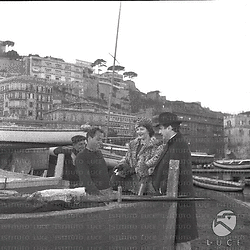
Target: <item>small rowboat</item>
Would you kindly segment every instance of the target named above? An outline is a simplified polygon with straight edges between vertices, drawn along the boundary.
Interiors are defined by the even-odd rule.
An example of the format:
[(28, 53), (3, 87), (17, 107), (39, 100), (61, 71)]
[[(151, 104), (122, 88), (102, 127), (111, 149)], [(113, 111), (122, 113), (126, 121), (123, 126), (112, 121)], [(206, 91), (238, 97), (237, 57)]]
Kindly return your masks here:
[(246, 159), (242, 160), (243, 159), (235, 159), (233, 160), (218, 160), (213, 162), (213, 165), (216, 167), (226, 169), (250, 169), (250, 159)]
[(194, 174), (193, 179), (193, 184), (199, 187), (210, 189), (218, 191), (234, 192), (239, 191), (243, 191), (245, 184), (246, 183), (242, 182), (226, 181), (212, 178), (196, 176)]

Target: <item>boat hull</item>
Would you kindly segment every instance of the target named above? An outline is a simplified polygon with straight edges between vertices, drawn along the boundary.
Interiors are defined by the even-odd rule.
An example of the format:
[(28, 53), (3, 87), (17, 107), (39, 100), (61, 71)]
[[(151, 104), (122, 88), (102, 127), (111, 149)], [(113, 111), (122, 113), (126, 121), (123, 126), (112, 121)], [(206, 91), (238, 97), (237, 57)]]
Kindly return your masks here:
[[(1, 227), (0, 231), (1, 235), (11, 235), (16, 237), (10, 237), (1, 242), (1, 246), (13, 247), (18, 246), (22, 249), (31, 246), (43, 246), (43, 249), (53, 249), (61, 246), (65, 249), (74, 249), (75, 246), (78, 249), (163, 249), (165, 245), (165, 237), (169, 235), (173, 237), (175, 236), (167, 233), (172, 230), (167, 228), (167, 224), (168, 214), (171, 202), (137, 202), (135, 203), (112, 203), (104, 207), (88, 208), (83, 209), (40, 213), (32, 214), (16, 214), (0, 215)], [(24, 228), (25, 225), (25, 230), (20, 230), (20, 228)], [(16, 225), (10, 227), (9, 225)]]
[(250, 169), (250, 164), (229, 164), (229, 161), (214, 161), (213, 164), (215, 167), (225, 169)]
[(8, 149), (15, 149), (34, 148), (38, 148), (51, 147), (63, 145), (71, 145), (71, 138), (76, 135), (82, 135), (86, 136), (86, 132), (82, 130), (72, 129), (55, 129), (23, 128), (0, 128), (0, 145), (1, 151)]
[(214, 155), (200, 154), (195, 152), (191, 152), (191, 158), (192, 164), (198, 165), (199, 164), (211, 164), (214, 160)]
[(232, 192), (239, 192), (244, 190), (245, 184), (243, 183), (238, 183), (236, 182), (219, 180), (211, 178), (205, 177), (193, 176), (193, 184), (199, 187), (210, 189), (217, 191)]

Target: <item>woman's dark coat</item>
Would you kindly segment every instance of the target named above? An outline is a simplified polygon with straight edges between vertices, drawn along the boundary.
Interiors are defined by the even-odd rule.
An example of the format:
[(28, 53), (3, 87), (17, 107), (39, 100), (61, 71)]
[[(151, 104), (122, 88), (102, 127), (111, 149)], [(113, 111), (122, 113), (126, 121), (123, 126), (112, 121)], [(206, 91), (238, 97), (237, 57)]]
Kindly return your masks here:
[[(157, 163), (155, 170), (152, 177), (153, 179), (153, 185), (156, 191), (165, 194), (166, 192), (169, 164), (170, 160), (179, 160), (179, 171), (178, 196), (194, 197), (193, 181), (192, 176), (191, 154), (188, 146), (181, 134), (177, 133), (174, 137), (169, 140), (162, 155)], [(197, 226), (196, 212), (195, 205), (194, 201), (183, 201), (178, 203), (177, 208), (176, 231), (176, 243), (185, 242), (192, 240), (198, 237)]]

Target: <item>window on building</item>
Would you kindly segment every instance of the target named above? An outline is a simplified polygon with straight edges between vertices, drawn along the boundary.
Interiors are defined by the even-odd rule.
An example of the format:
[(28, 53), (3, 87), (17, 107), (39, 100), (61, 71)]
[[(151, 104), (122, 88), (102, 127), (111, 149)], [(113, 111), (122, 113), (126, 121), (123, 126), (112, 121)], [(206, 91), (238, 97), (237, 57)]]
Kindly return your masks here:
[(104, 99), (104, 93), (101, 93), (100, 95), (101, 99), (105, 100)]
[(33, 102), (29, 102), (29, 107), (32, 108), (33, 108)]
[(60, 64), (55, 64), (55, 67), (58, 68), (62, 68), (62, 65)]
[(228, 120), (227, 123), (227, 127), (231, 127), (232, 126), (231, 121), (232, 120)]
[(239, 133), (241, 137), (242, 136), (244, 135), (244, 130), (243, 129), (239, 129)]
[(33, 116), (33, 112), (32, 111), (28, 111), (28, 116)]

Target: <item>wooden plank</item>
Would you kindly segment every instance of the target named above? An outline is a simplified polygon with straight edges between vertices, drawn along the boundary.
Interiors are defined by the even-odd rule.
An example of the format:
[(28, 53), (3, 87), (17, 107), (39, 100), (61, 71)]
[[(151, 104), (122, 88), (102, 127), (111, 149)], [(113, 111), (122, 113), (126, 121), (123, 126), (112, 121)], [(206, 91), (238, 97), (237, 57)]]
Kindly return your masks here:
[[(165, 234), (164, 241), (163, 245), (167, 247), (163, 249), (171, 250), (175, 250), (175, 235), (176, 227), (177, 207), (177, 202), (172, 202), (168, 211), (168, 214), (166, 224), (166, 229)], [(168, 177), (167, 188), (166, 196), (169, 197), (177, 198), (178, 194), (178, 190), (179, 172), (179, 161), (177, 160), (170, 160), (169, 167)]]
[[(55, 177), (40, 177), (40, 178), (16, 180), (16, 181), (14, 180), (10, 181), (9, 183), (7, 178), (7, 182), (1, 183), (0, 184), (0, 189), (12, 189), (27, 188), (31, 187), (48, 186), (48, 187), (51, 186), (60, 185), (61, 187), (62, 180), (61, 178)], [(65, 183), (65, 187), (67, 187), (68, 186), (68, 182), (66, 182), (62, 181)]]
[(65, 156), (64, 154), (58, 154), (57, 163), (55, 167), (55, 172), (54, 177), (62, 177), (63, 175), (64, 160)]

